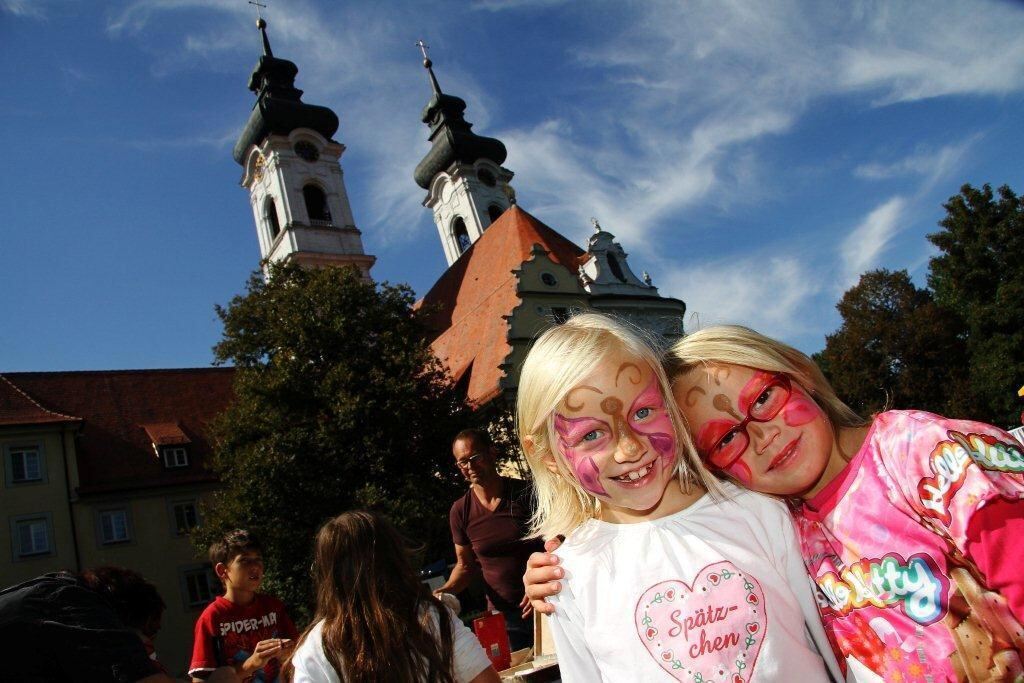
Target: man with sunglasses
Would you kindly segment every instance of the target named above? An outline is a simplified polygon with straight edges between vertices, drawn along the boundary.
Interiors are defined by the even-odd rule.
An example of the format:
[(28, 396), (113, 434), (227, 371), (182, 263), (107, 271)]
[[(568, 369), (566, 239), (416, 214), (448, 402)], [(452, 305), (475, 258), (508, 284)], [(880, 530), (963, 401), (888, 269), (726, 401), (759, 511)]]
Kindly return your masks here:
[(446, 583), (436, 590), (434, 594), (462, 592), (479, 571), (482, 576), (489, 608), (504, 613), (512, 650), (532, 645), (532, 623), (522, 617), (524, 606), (529, 611), (522, 579), (530, 553), (544, 549), (539, 540), (523, 541), (532, 512), (529, 483), (501, 477), (497, 471), (497, 453), (487, 433), (479, 429), (465, 429), (455, 436), (452, 448), (456, 466), (470, 485), (468, 492), (451, 505), (450, 524), (456, 555), (456, 563)]

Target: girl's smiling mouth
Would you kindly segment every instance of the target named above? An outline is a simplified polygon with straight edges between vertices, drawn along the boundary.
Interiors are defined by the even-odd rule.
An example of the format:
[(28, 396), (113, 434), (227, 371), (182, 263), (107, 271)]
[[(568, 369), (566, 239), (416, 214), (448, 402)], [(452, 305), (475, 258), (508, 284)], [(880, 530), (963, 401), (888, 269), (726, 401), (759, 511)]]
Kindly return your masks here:
[(802, 435), (796, 438), (784, 447), (771, 461), (766, 471), (771, 471), (777, 468), (784, 467), (790, 463), (797, 451)]
[(652, 461), (647, 464), (632, 470), (616, 477), (612, 477), (612, 480), (621, 485), (633, 488), (644, 485), (650, 478), (655, 466), (656, 461)]

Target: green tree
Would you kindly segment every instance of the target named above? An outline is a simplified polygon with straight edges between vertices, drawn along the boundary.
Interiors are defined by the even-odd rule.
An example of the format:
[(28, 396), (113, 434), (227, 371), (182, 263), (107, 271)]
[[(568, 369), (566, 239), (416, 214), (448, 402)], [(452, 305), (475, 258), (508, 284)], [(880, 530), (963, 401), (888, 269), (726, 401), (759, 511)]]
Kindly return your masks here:
[(216, 363), (232, 363), (237, 368), (234, 380), (235, 401), (212, 426), (216, 444), (213, 467), (225, 486), (207, 509), (196, 543), (201, 548), (226, 529), (244, 526), (257, 534), (264, 545), (268, 574), (267, 587), (303, 614), (309, 595), (309, 569), (314, 531), (322, 521), (350, 508), (374, 508), (389, 516), (407, 536), (425, 545), (427, 560), (449, 554), (448, 509), (463, 488), (451, 464), (450, 437), (463, 426), (467, 411), (432, 353), (412, 307), (413, 295), (407, 287), (363, 282), (354, 270), (337, 268), (306, 269), (272, 264), (266, 281), (258, 272), (250, 276), (245, 296), (236, 296), (226, 308), (216, 307), (224, 326), (223, 339), (214, 348)]
[(958, 333), (963, 327), (955, 316), (936, 305), (928, 290), (916, 288), (906, 271), (890, 271), (882, 269), (864, 273), (856, 285), (846, 292), (837, 306), (842, 319), (841, 327), (826, 338), (826, 348), (814, 357), (832, 383), (838, 395), (858, 412), (865, 416), (886, 408), (917, 408), (942, 413), (957, 414), (962, 390), (959, 376), (965, 362), (964, 345)]
[(928, 280), (936, 301), (959, 315), (966, 322), (969, 378), (969, 387), (974, 410), (969, 416), (1004, 426), (1017, 423), (1019, 410), (1015, 391), (1024, 383), (1024, 202), (1007, 186), (999, 187), (997, 199), (988, 183), (979, 190), (966, 183), (944, 206), (948, 215), (939, 222), (941, 230), (927, 237), (941, 252), (931, 259)]

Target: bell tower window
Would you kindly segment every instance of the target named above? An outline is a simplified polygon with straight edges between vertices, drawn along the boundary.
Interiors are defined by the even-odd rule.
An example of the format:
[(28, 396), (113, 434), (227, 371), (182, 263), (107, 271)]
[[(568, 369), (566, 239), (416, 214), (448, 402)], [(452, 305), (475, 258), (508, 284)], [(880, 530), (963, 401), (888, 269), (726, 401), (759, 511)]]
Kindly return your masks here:
[(267, 197), (267, 198), (264, 204), (264, 217), (270, 230), (271, 240), (275, 239), (280, 232), (280, 226), (275, 203), (273, 197)]
[(455, 239), (460, 254), (466, 251), (470, 247), (471, 243), (464, 220), (460, 217), (455, 219), (453, 224), (452, 233)]
[(503, 214), (504, 210), (497, 205), (492, 204), (488, 208), (488, 214), (490, 218), (491, 224), (495, 221)]
[(318, 227), (331, 227), (332, 224), (331, 217), (323, 191), (317, 186), (311, 184), (303, 187), (303, 195), (311, 225)]

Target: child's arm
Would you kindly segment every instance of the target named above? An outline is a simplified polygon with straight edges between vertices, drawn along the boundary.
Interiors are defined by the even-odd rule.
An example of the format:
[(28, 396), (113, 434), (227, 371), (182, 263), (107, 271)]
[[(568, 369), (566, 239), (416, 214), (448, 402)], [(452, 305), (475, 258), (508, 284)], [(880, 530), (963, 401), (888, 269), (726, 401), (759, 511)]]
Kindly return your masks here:
[(234, 665), (235, 672), (244, 680), (263, 668), (270, 660), (282, 657), (293, 644), (292, 640), (277, 638), (270, 638), (258, 642), (252, 655), (241, 664)]
[(194, 683), (204, 681), (210, 677), (214, 670), (222, 664), (219, 660), (216, 642), (212, 627), (212, 618), (208, 608), (202, 612), (195, 624), (194, 633), (193, 651), (188, 673)]
[(891, 471), (906, 471), (905, 494), (924, 524), (953, 544), (956, 550), (980, 571), (989, 589), (1003, 596), (1017, 619), (1024, 622), (1024, 575), (1019, 570), (1024, 564), (1024, 545), (1018, 541), (1024, 534), (1024, 448), (1006, 432), (990, 425), (970, 421), (952, 420), (914, 412), (915, 419), (909, 419), (894, 450), (897, 459), (892, 462)]
[(591, 683), (602, 680), (600, 670), (586, 642), (583, 632), (583, 618), (575, 604), (570, 587), (564, 587), (559, 594), (551, 597), (550, 601), (557, 606), (557, 611), (549, 618), (556, 649), (561, 679), (565, 683)]

